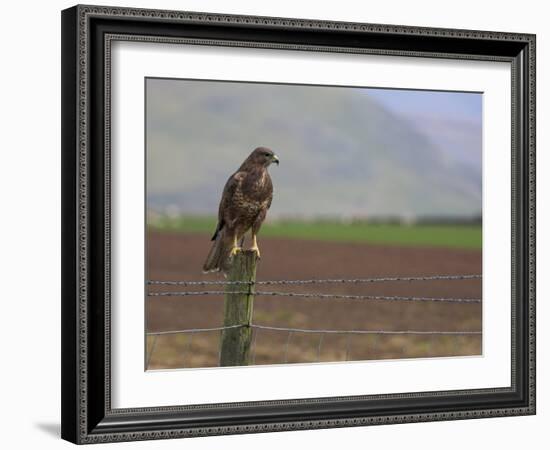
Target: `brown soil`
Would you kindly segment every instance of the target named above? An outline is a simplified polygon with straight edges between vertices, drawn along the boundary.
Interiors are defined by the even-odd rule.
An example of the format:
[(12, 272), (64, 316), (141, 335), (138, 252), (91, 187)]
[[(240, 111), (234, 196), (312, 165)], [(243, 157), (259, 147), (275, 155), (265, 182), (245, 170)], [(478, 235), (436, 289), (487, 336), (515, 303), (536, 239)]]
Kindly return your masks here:
[[(471, 274), (480, 274), (482, 269), (481, 251), (434, 248), (418, 248), (266, 238), (259, 241), (262, 255), (257, 274), (257, 280), (345, 278)], [(315, 329), (476, 331), (481, 329), (481, 304), (455, 304), (432, 302), (400, 302), (328, 299), (309, 299), (259, 296), (255, 300), (253, 322), (264, 325)], [(464, 355), (481, 354), (481, 337), (475, 336), (327, 335), (255, 330), (253, 350), (255, 364), (277, 364), (282, 363)], [(210, 245), (209, 236), (149, 231), (147, 246), (148, 278), (152, 280), (223, 280), (222, 274), (201, 274), (202, 264)], [(214, 327), (222, 325), (223, 296), (188, 296), (184, 297), (148, 297), (146, 305), (147, 328), (149, 332)], [(299, 286), (268, 286), (266, 290), (352, 294), (471, 298), (481, 298), (481, 280), (375, 283), (371, 284), (323, 284)], [(149, 369), (216, 366), (218, 361), (219, 332), (204, 332), (148, 337)], [(152, 286), (150, 290), (159, 291), (193, 289)], [(202, 285), (195, 290), (206, 290)]]

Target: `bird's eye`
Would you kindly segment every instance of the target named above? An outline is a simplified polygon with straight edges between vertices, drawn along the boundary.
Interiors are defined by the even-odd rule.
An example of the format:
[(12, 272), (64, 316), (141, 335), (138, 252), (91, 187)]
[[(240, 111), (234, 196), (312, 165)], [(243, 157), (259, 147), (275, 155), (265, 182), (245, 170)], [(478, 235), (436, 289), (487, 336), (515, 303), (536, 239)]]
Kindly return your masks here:
[(269, 153), (265, 153), (264, 156), (268, 157), (271, 155)]

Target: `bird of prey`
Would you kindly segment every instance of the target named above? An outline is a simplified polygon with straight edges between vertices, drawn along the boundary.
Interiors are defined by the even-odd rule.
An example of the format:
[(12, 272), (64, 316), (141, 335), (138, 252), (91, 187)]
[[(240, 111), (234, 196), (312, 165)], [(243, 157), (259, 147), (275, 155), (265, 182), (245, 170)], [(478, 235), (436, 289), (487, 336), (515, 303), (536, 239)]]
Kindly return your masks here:
[(225, 185), (219, 206), (218, 221), (212, 240), (214, 243), (203, 266), (203, 272), (210, 272), (221, 271), (226, 273), (230, 266), (232, 258), (240, 249), (238, 242), (243, 240), (246, 232), (251, 229), (252, 244), (251, 250), (256, 251), (258, 258), (260, 254), (257, 242), (257, 235), (271, 204), (273, 195), (273, 185), (267, 169), (273, 163), (279, 164), (279, 159), (271, 149), (264, 147), (258, 147), (250, 154), (235, 173), (231, 175)]

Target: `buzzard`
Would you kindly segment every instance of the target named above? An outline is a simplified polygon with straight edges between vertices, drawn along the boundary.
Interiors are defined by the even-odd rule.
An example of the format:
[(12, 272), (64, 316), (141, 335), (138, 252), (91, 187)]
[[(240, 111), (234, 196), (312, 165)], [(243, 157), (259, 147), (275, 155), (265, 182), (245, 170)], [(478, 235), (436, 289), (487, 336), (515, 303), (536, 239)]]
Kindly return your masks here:
[(232, 258), (241, 249), (238, 245), (238, 241), (243, 242), (245, 233), (251, 228), (252, 243), (251, 250), (255, 251), (259, 258), (260, 254), (257, 242), (257, 235), (271, 204), (273, 195), (273, 188), (271, 179), (267, 169), (271, 163), (279, 164), (279, 159), (270, 148), (258, 147), (250, 154), (235, 173), (231, 175), (225, 185), (219, 207), (217, 227), (212, 238), (214, 243), (203, 266), (203, 272), (213, 272), (218, 271), (227, 272)]

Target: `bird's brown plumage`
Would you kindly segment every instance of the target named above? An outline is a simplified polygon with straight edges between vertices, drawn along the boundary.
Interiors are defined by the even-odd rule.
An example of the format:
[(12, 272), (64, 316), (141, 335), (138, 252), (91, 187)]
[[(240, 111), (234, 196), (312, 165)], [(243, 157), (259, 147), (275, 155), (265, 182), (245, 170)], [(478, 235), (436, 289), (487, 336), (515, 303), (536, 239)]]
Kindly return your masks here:
[(252, 239), (252, 248), (259, 254), (256, 240), (256, 236), (265, 218), (272, 201), (273, 193), (273, 185), (267, 169), (272, 162), (278, 163), (278, 159), (271, 149), (264, 147), (257, 147), (247, 158), (235, 173), (231, 175), (225, 185), (219, 207), (218, 216), (218, 223), (212, 239), (214, 242), (203, 267), (204, 272), (221, 271), (226, 272), (231, 262), (232, 255), (239, 249), (237, 244), (244, 236), (247, 231), (251, 229)]

